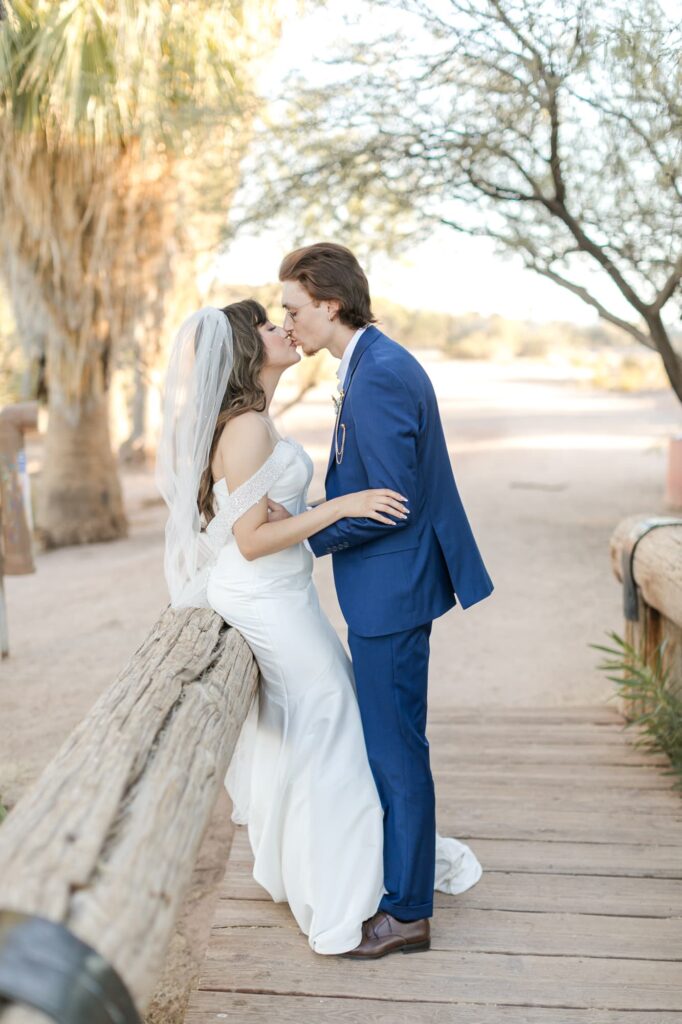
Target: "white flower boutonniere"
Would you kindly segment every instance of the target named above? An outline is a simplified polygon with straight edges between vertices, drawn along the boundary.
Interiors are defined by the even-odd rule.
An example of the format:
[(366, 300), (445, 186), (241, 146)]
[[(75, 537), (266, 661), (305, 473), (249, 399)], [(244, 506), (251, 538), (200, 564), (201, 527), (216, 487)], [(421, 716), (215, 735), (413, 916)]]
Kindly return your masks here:
[(344, 392), (342, 388), (338, 396), (334, 395), (331, 395), (334, 406), (335, 414), (338, 416), (343, 402)]

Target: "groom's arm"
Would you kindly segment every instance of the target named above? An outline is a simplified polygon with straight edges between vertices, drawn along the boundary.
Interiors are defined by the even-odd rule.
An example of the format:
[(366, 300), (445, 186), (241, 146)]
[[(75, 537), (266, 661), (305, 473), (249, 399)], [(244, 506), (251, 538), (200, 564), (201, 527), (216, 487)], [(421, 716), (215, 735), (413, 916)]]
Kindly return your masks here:
[[(370, 489), (386, 487), (396, 491), (407, 499), (407, 509), (416, 508), (418, 416), (414, 399), (400, 379), (390, 371), (383, 370), (375, 375), (362, 376), (354, 382), (353, 421), (359, 453), (366, 472)], [(318, 556), (358, 545), (377, 538), (388, 531), (399, 529), (409, 523), (409, 517), (405, 519), (395, 519), (393, 524), (384, 524), (368, 518), (345, 518), (307, 538), (314, 554)]]

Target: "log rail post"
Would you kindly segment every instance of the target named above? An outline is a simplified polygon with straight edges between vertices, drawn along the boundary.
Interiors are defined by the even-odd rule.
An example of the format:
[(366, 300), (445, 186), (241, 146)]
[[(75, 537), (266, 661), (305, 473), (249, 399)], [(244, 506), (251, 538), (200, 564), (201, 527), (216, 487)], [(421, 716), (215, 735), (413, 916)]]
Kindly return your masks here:
[(243, 638), (210, 609), (174, 611), (167, 608), (117, 679), (69, 736), (34, 786), (21, 797), (0, 828), (0, 992), (0, 1024), (37, 1024), (51, 1018), (69, 1024), (134, 1024), (151, 999), (193, 870), (200, 844), (258, 682), (257, 664)]
[(624, 585), (625, 638), (651, 665), (661, 643), (666, 640), (666, 665), (670, 669), (672, 686), (682, 695), (682, 518), (670, 516), (630, 516), (620, 522), (612, 535), (610, 547), (614, 574)]

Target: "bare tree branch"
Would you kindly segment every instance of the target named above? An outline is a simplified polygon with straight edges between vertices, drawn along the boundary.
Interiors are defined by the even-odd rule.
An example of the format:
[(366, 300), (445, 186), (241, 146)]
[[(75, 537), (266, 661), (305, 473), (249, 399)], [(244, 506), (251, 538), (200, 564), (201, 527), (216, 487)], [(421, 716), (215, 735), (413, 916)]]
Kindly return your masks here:
[(657, 348), (649, 336), (635, 325), (613, 314), (584, 287), (575, 283), (548, 267), (535, 263), (531, 260), (527, 260), (527, 266), (542, 275), (579, 297), (598, 312), (601, 318), (613, 324), (629, 334), (639, 342), (655, 352)]
[(682, 277), (682, 254), (678, 259), (674, 269), (661, 289), (656, 297), (655, 301), (651, 305), (652, 312), (659, 313), (672, 296), (680, 284)]
[[(682, 268), (682, 183), (681, 108), (682, 24), (650, 0), (603, 0), (598, 5), (585, 0), (438, 0), (366, 0), (370, 8), (380, 7), (393, 32), (357, 45), (357, 76), (348, 60), (344, 79), (318, 91), (289, 90), (300, 118), (287, 122), (286, 137), (300, 143), (279, 158), (270, 156), (271, 171), (260, 199), (262, 218), (285, 208), (318, 231), (339, 229), (367, 246), (400, 248), (407, 241), (425, 237), (436, 222), (463, 233), (493, 239), (503, 251), (521, 254), (529, 267), (588, 304), (604, 319), (661, 356), (672, 385), (682, 401), (682, 363), (675, 350), (676, 337), (660, 317), (677, 309)], [(600, 285), (584, 274), (589, 265), (618, 290), (634, 314), (617, 315), (597, 297)]]
[(563, 203), (553, 199), (544, 201), (547, 208), (562, 220), (576, 240), (581, 250), (589, 254), (603, 267), (627, 300), (641, 315), (645, 314), (647, 306), (625, 279), (614, 263), (601, 247), (590, 238), (577, 220), (572, 216)]

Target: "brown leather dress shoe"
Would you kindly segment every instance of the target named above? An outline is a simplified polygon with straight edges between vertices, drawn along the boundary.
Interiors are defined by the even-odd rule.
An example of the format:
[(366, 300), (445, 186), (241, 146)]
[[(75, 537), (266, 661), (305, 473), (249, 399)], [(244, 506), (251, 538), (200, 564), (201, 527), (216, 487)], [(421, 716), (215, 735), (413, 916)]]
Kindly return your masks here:
[(363, 938), (357, 947), (341, 954), (345, 957), (357, 959), (371, 959), (378, 958), (393, 952), (407, 953), (430, 949), (430, 922), (428, 918), (405, 922), (401, 921), (384, 911), (379, 911), (363, 924)]

